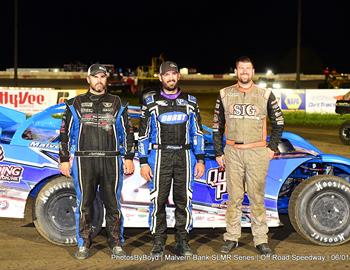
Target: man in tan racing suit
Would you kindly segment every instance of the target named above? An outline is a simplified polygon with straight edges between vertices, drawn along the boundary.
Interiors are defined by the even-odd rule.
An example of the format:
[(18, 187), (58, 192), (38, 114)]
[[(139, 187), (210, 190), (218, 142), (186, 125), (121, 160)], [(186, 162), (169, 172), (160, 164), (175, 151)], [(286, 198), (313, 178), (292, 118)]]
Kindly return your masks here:
[[(265, 181), (270, 159), (272, 159), (277, 149), (284, 126), (284, 118), (277, 101), (271, 90), (259, 88), (253, 81), (254, 69), (252, 62), (248, 57), (239, 57), (236, 63), (237, 84), (220, 90), (220, 94), (216, 102), (213, 125), (213, 135), (216, 159), (220, 167), (225, 167), (227, 178), (227, 187), (229, 199), (226, 215), (226, 232), (224, 236), (224, 244), (220, 251), (224, 253), (228, 253), (238, 246), (238, 241), (241, 235), (242, 204), (246, 190), (250, 203), (250, 212), (252, 231), (255, 246), (259, 253), (265, 255), (274, 253), (268, 246), (266, 215), (266, 210), (264, 205)], [(266, 122), (268, 116), (272, 130), (269, 143), (266, 143), (267, 131)], [(226, 145), (223, 150), (223, 137), (224, 133), (226, 137)]]

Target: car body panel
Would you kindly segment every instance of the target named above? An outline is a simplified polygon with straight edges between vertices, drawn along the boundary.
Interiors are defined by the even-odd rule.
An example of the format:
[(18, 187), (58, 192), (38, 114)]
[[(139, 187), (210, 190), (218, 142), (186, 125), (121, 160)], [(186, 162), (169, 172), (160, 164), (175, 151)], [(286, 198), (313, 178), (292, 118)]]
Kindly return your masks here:
[[(24, 214), (27, 198), (36, 196), (43, 184), (53, 178), (60, 175), (58, 168), (58, 146), (59, 130), (61, 122), (59, 115), (63, 113), (65, 105), (60, 104), (50, 107), (44, 111), (26, 119), (15, 111), (0, 107), (0, 115), (7, 116), (1, 119), (0, 170), (0, 217), (11, 217), (22, 218)], [(319, 171), (323, 172), (327, 169), (324, 165), (333, 166), (341, 173), (346, 175), (350, 174), (350, 160), (340, 156), (325, 154), (300, 136), (284, 131), (283, 138), (289, 141), (295, 147), (295, 151), (279, 154), (271, 161), (266, 179), (265, 202), (268, 226), (280, 226), (279, 213), (287, 210), (289, 194), (294, 184), (293, 179), (305, 179), (310, 175), (319, 172), (312, 167), (320, 167)], [(193, 185), (193, 226), (210, 228), (219, 227), (225, 227), (225, 214), (228, 197), (226, 187), (226, 179), (225, 172), (219, 168), (215, 158), (212, 140), (212, 131), (209, 127), (203, 126), (205, 134), (206, 160), (206, 173), (199, 179), (195, 179)], [(139, 161), (137, 155), (134, 159), (135, 171), (133, 175), (124, 175), (121, 201), (125, 227), (148, 227), (149, 192), (147, 183), (140, 175)], [(249, 198), (245, 196), (243, 204), (242, 227), (250, 227)], [(167, 210), (168, 227), (175, 225), (173, 200), (170, 195)], [(140, 114), (140, 107), (128, 106), (130, 117), (138, 118)]]

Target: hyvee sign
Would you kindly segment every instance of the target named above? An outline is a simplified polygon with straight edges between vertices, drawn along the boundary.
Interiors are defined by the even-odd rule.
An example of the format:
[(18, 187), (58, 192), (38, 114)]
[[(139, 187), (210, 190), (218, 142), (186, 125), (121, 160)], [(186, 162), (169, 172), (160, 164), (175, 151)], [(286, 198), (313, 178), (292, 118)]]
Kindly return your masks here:
[(6, 92), (0, 92), (0, 103), (3, 104), (10, 104), (14, 106), (16, 108), (20, 106), (22, 106), (26, 104), (31, 105), (38, 104), (36, 105), (41, 105), (45, 102), (45, 98), (43, 94), (32, 94), (31, 92), (27, 91), (22, 91), (17, 93), (13, 93), (5, 91)]
[(63, 96), (65, 100), (66, 99), (76, 96), (76, 90), (58, 90), (47, 88), (48, 89), (28, 88), (0, 88), (0, 105), (5, 107), (15, 109), (24, 112), (28, 114), (33, 114), (42, 111), (47, 108), (47, 107), (63, 101)]

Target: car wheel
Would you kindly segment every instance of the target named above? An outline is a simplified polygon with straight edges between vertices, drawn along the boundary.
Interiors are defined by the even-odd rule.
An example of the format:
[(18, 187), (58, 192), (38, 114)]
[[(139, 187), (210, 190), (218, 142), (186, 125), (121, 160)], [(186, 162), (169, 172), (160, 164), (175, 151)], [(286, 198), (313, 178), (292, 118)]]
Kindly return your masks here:
[(339, 131), (339, 135), (341, 142), (345, 144), (346, 145), (350, 145), (350, 121), (346, 121), (340, 126)]
[[(72, 179), (61, 176), (54, 179), (45, 184), (38, 194), (35, 200), (33, 212), (33, 216), (34, 224), (39, 234), (52, 243), (59, 245), (73, 246), (77, 244), (76, 235), (76, 229), (74, 212), (76, 207), (76, 194), (72, 180)], [(101, 229), (103, 220), (103, 203), (97, 194), (94, 204), (92, 223), (93, 228), (92, 237), (96, 236)]]
[(342, 244), (350, 240), (350, 183), (340, 177), (329, 175), (321, 175), (309, 178), (298, 185), (292, 193), (289, 203), (289, 218), (295, 230), (304, 238), (318, 245), (331, 246)]

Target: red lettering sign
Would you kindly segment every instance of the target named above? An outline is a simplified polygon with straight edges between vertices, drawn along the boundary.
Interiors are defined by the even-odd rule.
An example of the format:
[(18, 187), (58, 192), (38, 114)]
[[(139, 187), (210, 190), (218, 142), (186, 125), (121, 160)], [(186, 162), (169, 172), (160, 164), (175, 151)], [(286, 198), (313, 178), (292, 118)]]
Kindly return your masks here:
[(32, 104), (30, 105), (38, 104), (40, 105), (44, 103), (45, 98), (44, 95), (40, 94), (31, 94), (30, 92), (26, 91), (24, 92), (14, 93), (4, 92), (0, 92), (0, 104), (11, 104), (15, 107), (26, 104)]

